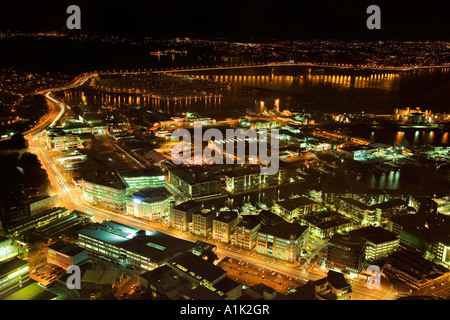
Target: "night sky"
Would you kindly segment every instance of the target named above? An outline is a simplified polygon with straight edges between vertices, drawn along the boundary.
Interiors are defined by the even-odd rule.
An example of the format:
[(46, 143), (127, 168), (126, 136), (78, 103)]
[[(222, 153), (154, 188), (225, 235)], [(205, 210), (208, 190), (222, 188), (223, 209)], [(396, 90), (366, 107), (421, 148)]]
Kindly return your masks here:
[[(82, 30), (72, 31), (87, 34), (141, 36), (222, 37), (238, 39), (259, 38), (293, 39), (316, 38), (355, 39), (364, 40), (385, 39), (408, 40), (448, 40), (450, 36), (450, 26), (448, 22), (448, 13), (442, 6), (443, 1), (414, 2), (402, 0), (398, 1), (332, 0), (237, 0), (221, 1), (217, 0), (177, 1), (129, 0), (125, 1), (87, 0), (82, 0), (18, 1), (0, 1), (0, 31), (53, 31), (66, 32), (67, 7), (71, 4), (80, 5), (82, 16)], [(382, 30), (367, 30), (366, 23), (368, 16), (366, 10), (371, 3), (381, 7)]]

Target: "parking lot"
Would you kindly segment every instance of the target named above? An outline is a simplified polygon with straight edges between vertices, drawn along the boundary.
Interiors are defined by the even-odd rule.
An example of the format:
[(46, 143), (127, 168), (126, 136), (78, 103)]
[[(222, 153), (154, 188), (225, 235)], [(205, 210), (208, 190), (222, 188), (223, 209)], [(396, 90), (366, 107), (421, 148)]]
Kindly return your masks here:
[(63, 269), (55, 265), (49, 264), (45, 262), (44, 263), (34, 266), (30, 271), (30, 278), (38, 282), (44, 286), (45, 287), (46, 287), (56, 279), (66, 273), (67, 272)]
[(299, 279), (285, 275), (263, 267), (243, 261), (228, 257), (226, 257), (217, 265), (227, 272), (228, 277), (247, 286), (252, 286), (261, 283), (263, 283), (281, 293), (284, 293), (305, 283)]

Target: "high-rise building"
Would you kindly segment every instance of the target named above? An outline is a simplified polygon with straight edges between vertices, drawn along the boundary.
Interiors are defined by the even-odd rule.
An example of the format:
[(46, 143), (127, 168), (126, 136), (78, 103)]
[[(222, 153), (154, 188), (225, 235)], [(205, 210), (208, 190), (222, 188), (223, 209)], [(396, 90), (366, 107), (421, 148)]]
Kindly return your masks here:
[(127, 193), (131, 194), (140, 190), (149, 188), (164, 187), (165, 185), (165, 175), (163, 171), (158, 167), (151, 167), (153, 168), (148, 168), (136, 170), (121, 171), (117, 172), (118, 177), (126, 184), (127, 188)]
[(326, 267), (329, 269), (339, 270), (343, 271), (346, 270), (351, 272), (358, 273), (362, 271), (364, 260), (364, 251), (365, 241), (359, 238), (351, 237), (347, 234), (341, 234), (335, 233), (328, 242), (327, 247)]
[(233, 211), (224, 211), (217, 214), (217, 216), (213, 218), (213, 239), (220, 242), (227, 244), (231, 242), (231, 237), (234, 233), (236, 229), (236, 226), (238, 222), (238, 213)]
[(258, 231), (257, 237), (256, 252), (291, 263), (297, 261), (301, 255), (301, 250), (304, 245), (304, 241), (306, 237), (308, 228), (306, 226), (302, 226), (297, 223), (289, 223), (284, 221), (277, 224), (262, 224), (261, 228)]
[(29, 264), (27, 261), (17, 258), (8, 261), (0, 264), (0, 299), (6, 296), (11, 294), (24, 286), (29, 284), (30, 279), (29, 276)]
[(258, 231), (261, 226), (260, 219), (258, 215), (242, 215), (241, 217), (242, 219), (236, 227), (236, 231), (234, 236), (234, 240), (232, 237), (232, 241), (236, 247), (248, 250), (252, 250), (256, 245)]
[(295, 288), (292, 292), (287, 295), (287, 299), (296, 300), (352, 300), (352, 288), (345, 278), (344, 274), (329, 269), (327, 277), (314, 281), (308, 281), (305, 285)]
[(192, 217), (191, 232), (197, 235), (199, 235), (205, 237), (209, 237), (210, 234), (212, 234), (213, 222), (214, 217), (216, 216), (216, 212), (209, 210), (200, 210), (202, 211), (197, 211), (193, 213), (192, 212)]
[(182, 203), (176, 206), (171, 208), (170, 212), (169, 223), (170, 221), (170, 226), (176, 229), (183, 231), (189, 231), (189, 227), (192, 220), (192, 214), (197, 211), (201, 209), (200, 203), (191, 200)]

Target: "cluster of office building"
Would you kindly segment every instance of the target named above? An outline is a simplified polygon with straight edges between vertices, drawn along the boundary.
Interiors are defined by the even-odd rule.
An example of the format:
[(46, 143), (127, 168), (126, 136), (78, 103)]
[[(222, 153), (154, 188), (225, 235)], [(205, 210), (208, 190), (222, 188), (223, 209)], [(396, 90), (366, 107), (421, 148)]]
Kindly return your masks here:
[(78, 119), (67, 119), (63, 126), (51, 128), (46, 130), (46, 137), (47, 147), (51, 150), (71, 150), (81, 148), (83, 148), (85, 144), (90, 144), (95, 136), (108, 133), (108, 126), (101, 120), (84, 115), (80, 115)]
[(165, 176), (161, 169), (155, 167), (130, 171), (100, 172), (83, 177), (80, 183), (80, 187), (83, 193), (83, 198), (90, 203), (101, 207), (119, 212), (124, 212), (129, 215), (148, 220), (152, 220), (167, 219), (170, 208), (173, 204), (174, 198), (172, 194), (166, 190)]
[(176, 168), (169, 171), (168, 183), (175, 192), (187, 200), (198, 200), (210, 197), (225, 195), (225, 191), (230, 194), (241, 192), (254, 190), (262, 188), (271, 187), (292, 181), (296, 177), (295, 170), (287, 164), (281, 163), (277, 174), (273, 175), (261, 175), (261, 169), (259, 165), (209, 165), (207, 168), (199, 165), (193, 166)]
[(217, 212), (209, 210), (202, 210), (200, 204), (194, 201), (189, 201), (180, 204), (172, 208), (170, 215), (170, 226), (176, 229), (186, 232), (190, 232), (196, 235), (206, 237), (225, 244), (231, 244), (237, 247), (248, 250), (254, 250), (258, 253), (264, 255), (288, 262), (293, 262), (297, 261), (301, 254), (308, 227), (295, 223), (291, 223), (270, 211), (266, 210), (261, 211), (258, 215), (239, 215), (233, 211), (225, 211)]

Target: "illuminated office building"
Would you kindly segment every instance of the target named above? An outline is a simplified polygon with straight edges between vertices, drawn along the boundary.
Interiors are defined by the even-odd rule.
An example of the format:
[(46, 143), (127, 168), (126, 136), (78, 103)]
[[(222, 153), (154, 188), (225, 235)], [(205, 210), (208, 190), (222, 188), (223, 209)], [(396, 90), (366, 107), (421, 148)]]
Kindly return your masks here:
[(222, 192), (222, 186), (221, 181), (208, 170), (200, 166), (194, 166), (186, 168), (178, 169), (169, 171), (169, 178), (168, 182), (173, 189), (177, 191), (179, 194), (187, 199), (194, 200), (198, 198), (206, 197), (221, 194)]
[(28, 285), (30, 280), (29, 275), (29, 264), (27, 261), (17, 258), (8, 261), (0, 264), (0, 298), (11, 294), (23, 286)]
[(183, 231), (189, 231), (189, 227), (192, 221), (192, 214), (197, 211), (201, 209), (200, 203), (191, 200), (181, 203), (176, 206), (171, 208), (169, 219), (170, 223), (170, 226), (176, 229)]
[(161, 219), (168, 220), (171, 207), (175, 197), (164, 187), (158, 187), (154, 188), (150, 188), (139, 191), (126, 199), (126, 214), (152, 221)]
[(208, 210), (200, 210), (202, 211), (197, 211), (192, 214), (192, 217), (191, 232), (195, 234), (200, 236), (207, 237), (212, 233), (213, 221), (214, 217), (216, 216), (216, 212)]
[(100, 207), (117, 211), (121, 211), (125, 210), (126, 186), (120, 179), (112, 175), (98, 175), (87, 178), (83, 178), (81, 182), (83, 193), (83, 198), (91, 204), (100, 206)]
[(195, 247), (195, 243), (173, 237), (158, 231), (154, 231), (142, 230), (113, 221), (104, 221), (101, 224), (97, 223), (79, 231), (79, 245), (92, 253), (105, 259), (117, 262), (123, 265), (130, 265), (142, 269), (151, 270), (163, 265), (170, 259), (183, 252), (191, 251)]
[(350, 236), (359, 238), (365, 241), (365, 246), (364, 250), (365, 256), (365, 260), (370, 263), (376, 262), (386, 258), (391, 254), (395, 252), (399, 247), (400, 241), (399, 237), (395, 234), (383, 228), (379, 227), (368, 226), (363, 228), (357, 229), (350, 232)]
[(165, 187), (165, 175), (159, 167), (155, 167), (151, 168), (148, 168), (136, 170), (124, 171), (117, 172), (118, 177), (127, 185), (127, 193), (130, 194), (143, 189), (161, 187)]
[(263, 224), (258, 231), (257, 238), (256, 251), (261, 254), (267, 255), (287, 262), (295, 262), (300, 258), (301, 250), (304, 245), (304, 241), (307, 234), (307, 226), (301, 226), (296, 223), (289, 223), (283, 221), (275, 225), (269, 224)]
[(54, 131), (53, 133), (49, 133), (47, 136), (47, 145), (50, 150), (67, 150), (76, 149), (81, 147), (81, 143), (80, 139), (77, 134), (68, 133), (61, 131), (58, 132)]
[(238, 216), (237, 212), (231, 211), (223, 211), (225, 212), (220, 212), (217, 216), (213, 218), (213, 239), (220, 242), (228, 244), (231, 240), (231, 235), (235, 232), (236, 226), (238, 222)]

